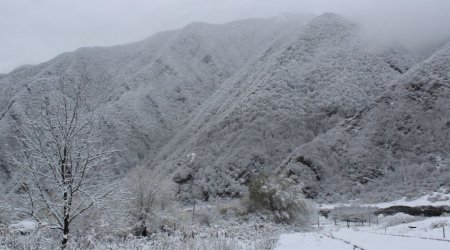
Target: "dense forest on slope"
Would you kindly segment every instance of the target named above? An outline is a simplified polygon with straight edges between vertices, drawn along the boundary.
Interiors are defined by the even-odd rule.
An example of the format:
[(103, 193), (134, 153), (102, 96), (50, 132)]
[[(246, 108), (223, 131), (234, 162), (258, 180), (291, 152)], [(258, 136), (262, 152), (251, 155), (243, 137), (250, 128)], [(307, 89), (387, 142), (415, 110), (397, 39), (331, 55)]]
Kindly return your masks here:
[[(329, 13), (316, 17), (305, 15), (284, 15), (269, 19), (253, 19), (216, 25), (195, 22), (179, 30), (160, 33), (140, 42), (120, 46), (84, 48), (58, 56), (52, 60), (35, 66), (24, 66), (0, 77), (0, 170), (3, 184), (9, 181), (11, 170), (6, 156), (16, 146), (17, 125), (26, 118), (30, 107), (56, 86), (61, 77), (72, 79), (88, 79), (87, 101), (101, 117), (103, 142), (120, 150), (114, 159), (118, 164), (117, 176), (127, 176), (137, 173), (151, 179), (163, 180), (176, 187), (177, 197), (184, 200), (194, 197), (207, 200), (213, 197), (240, 197), (246, 192), (248, 183), (261, 173), (284, 174), (293, 177), (310, 198), (332, 201), (347, 198), (384, 199), (413, 192), (446, 188), (449, 168), (450, 111), (449, 94), (449, 46), (438, 47), (431, 52), (411, 51), (398, 45), (381, 45), (367, 39), (358, 25), (335, 14)], [(145, 171), (130, 172), (133, 167)]]

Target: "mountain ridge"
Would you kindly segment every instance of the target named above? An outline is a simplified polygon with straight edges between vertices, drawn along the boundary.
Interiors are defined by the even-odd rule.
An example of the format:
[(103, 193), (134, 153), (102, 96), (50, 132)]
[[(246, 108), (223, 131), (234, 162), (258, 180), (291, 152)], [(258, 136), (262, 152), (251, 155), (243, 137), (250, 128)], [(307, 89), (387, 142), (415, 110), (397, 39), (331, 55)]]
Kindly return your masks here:
[[(76, 78), (83, 75), (89, 78), (91, 84), (86, 97), (104, 118), (104, 135), (115, 142), (114, 146), (127, 152), (119, 157), (119, 163), (124, 171), (138, 164), (146, 154), (154, 154), (169, 137), (174, 129), (182, 124), (183, 120), (218, 86), (251, 57), (255, 50), (269, 42), (277, 33), (296, 25), (299, 20), (289, 23), (281, 24), (269, 19), (253, 19), (217, 25), (211, 24), (193, 24), (179, 30), (159, 33), (142, 41), (125, 45), (102, 47), (81, 48), (73, 52), (64, 53), (47, 62), (34, 66), (22, 67), (1, 78), (0, 109), (2, 116), (0, 123), (1, 139), (11, 145), (13, 140), (8, 135), (14, 134), (14, 126), (26, 108), (27, 99), (32, 95), (39, 96), (45, 95), (56, 83), (61, 75)], [(2, 144), (0, 151), (2, 166), (5, 167), (7, 146)]]
[[(32, 105), (30, 98), (39, 99), (52, 89), (61, 75), (75, 78), (87, 77), (90, 82), (87, 98), (101, 118), (101, 133), (109, 143), (122, 151), (115, 158), (120, 167), (120, 176), (126, 176), (131, 168), (144, 169), (139, 175), (172, 183), (180, 200), (196, 198), (206, 200), (216, 197), (239, 197), (245, 194), (248, 183), (260, 173), (283, 174), (296, 180), (309, 197), (324, 200), (350, 199), (368, 194), (375, 199), (382, 199), (369, 189), (378, 190), (380, 196), (389, 192), (379, 187), (384, 182), (396, 182), (388, 174), (395, 176), (411, 165), (420, 172), (423, 168), (414, 166), (446, 160), (445, 150), (439, 155), (421, 154), (415, 156), (408, 153), (410, 141), (400, 138), (396, 131), (398, 127), (409, 128), (393, 114), (403, 117), (410, 107), (416, 107), (416, 115), (421, 114), (421, 104), (409, 103), (402, 85), (420, 92), (426, 85), (415, 83), (414, 75), (436, 83), (436, 89), (445, 88), (447, 80), (434, 74), (442, 75), (448, 65), (447, 46), (423, 62), (420, 53), (398, 46), (380, 46), (365, 39), (360, 26), (334, 13), (326, 13), (319, 16), (286, 14), (270, 19), (252, 19), (221, 24), (192, 23), (178, 30), (162, 32), (138, 42), (110, 47), (89, 47), (62, 54), (47, 62), (34, 66), (26, 66), (0, 76), (0, 141), (0, 166), (7, 179), (8, 167), (6, 156), (14, 142), (15, 127), (26, 116), (27, 106)], [(437, 98), (438, 102), (425, 102), (435, 113), (427, 118), (431, 121), (440, 115), (447, 118), (448, 112), (443, 108), (448, 98), (444, 95)], [(385, 143), (404, 144), (399, 153), (400, 160), (391, 155), (391, 148), (383, 148)], [(424, 123), (428, 131), (447, 131)], [(408, 176), (417, 184), (408, 186), (411, 190), (417, 189), (418, 177)], [(394, 108), (388, 103), (394, 99), (400, 104)], [(435, 147), (447, 148), (438, 139)], [(416, 136), (413, 141), (419, 144), (422, 137)], [(443, 132), (439, 135), (445, 140), (449, 135)], [(391, 123), (398, 126), (387, 131)], [(388, 188), (399, 188), (394, 185), (383, 185)], [(444, 188), (440, 183), (432, 188)], [(192, 155), (196, 160), (187, 161)], [(398, 192), (390, 190), (394, 197)], [(400, 161), (403, 167), (396, 168)], [(441, 180), (435, 176), (430, 179)]]
[[(388, 83), (401, 74), (385, 61), (385, 55), (377, 55), (365, 49), (359, 35), (357, 26), (337, 15), (329, 13), (316, 18), (304, 26), (303, 30), (289, 39), (284, 37), (285, 44), (269, 47), (251, 67), (243, 69), (242, 78), (228, 84), (213, 95), (200, 114), (163, 148), (157, 159), (163, 162), (152, 164), (165, 175), (171, 172), (176, 180), (180, 180), (180, 195), (190, 195), (192, 182), (196, 182), (204, 197), (215, 196), (238, 196), (245, 191), (244, 186), (259, 172), (272, 170), (295, 146), (309, 141), (319, 134), (331, 129), (338, 120), (357, 112), (356, 108), (361, 105), (368, 105), (368, 101), (384, 91), (385, 86), (379, 82)], [(190, 153), (197, 154), (197, 162), (187, 170), (179, 166), (179, 162)], [(410, 67), (411, 60), (400, 61), (406, 69)], [(335, 93), (345, 85), (348, 93)], [(353, 93), (357, 101), (343, 95)], [(348, 104), (341, 104), (353, 100), (353, 108)], [(337, 58), (348, 68), (338, 65)], [(307, 99), (300, 96), (312, 93)], [(350, 80), (351, 84), (344, 83), (343, 79)], [(330, 84), (334, 84), (334, 89), (329, 91)], [(362, 80), (368, 81), (361, 85), (357, 84)], [(359, 89), (359, 93), (354, 93), (353, 89)], [(322, 103), (314, 104), (321, 99)]]

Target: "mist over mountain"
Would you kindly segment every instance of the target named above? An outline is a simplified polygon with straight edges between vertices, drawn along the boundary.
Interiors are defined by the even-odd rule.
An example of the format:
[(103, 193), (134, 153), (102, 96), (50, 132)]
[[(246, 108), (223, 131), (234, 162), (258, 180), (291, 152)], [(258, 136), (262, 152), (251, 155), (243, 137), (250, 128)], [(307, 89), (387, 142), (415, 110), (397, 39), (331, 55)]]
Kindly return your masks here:
[[(443, 188), (447, 185), (443, 179), (449, 168), (449, 92), (449, 46), (440, 41), (429, 47), (426, 52), (391, 43), (380, 44), (367, 38), (366, 31), (358, 24), (332, 12), (320, 16), (287, 14), (268, 19), (252, 19), (217, 25), (202, 23), (193, 23), (179, 30), (159, 33), (142, 41), (121, 46), (84, 48), (61, 55), (47, 62), (34, 66), (25, 66), (0, 76), (0, 141), (0, 162), (4, 183), (8, 180), (9, 165), (6, 159), (9, 150), (14, 150), (16, 127), (26, 116), (27, 108), (53, 88), (62, 75), (89, 79), (88, 101), (102, 117), (102, 134), (105, 141), (121, 151), (115, 158), (120, 166), (119, 176), (124, 176), (133, 168), (142, 168), (146, 178), (158, 178), (176, 185), (178, 197), (183, 200), (193, 195), (205, 200), (217, 197), (241, 197), (246, 191), (246, 185), (261, 172), (292, 176), (310, 197), (325, 200), (364, 198), (364, 193), (376, 200), (397, 195), (397, 173), (414, 169), (414, 174), (407, 175), (408, 191), (421, 191), (424, 183), (434, 183), (425, 189)], [(196, 156), (189, 165), (185, 161), (193, 152)], [(426, 181), (420, 177), (427, 173)]]

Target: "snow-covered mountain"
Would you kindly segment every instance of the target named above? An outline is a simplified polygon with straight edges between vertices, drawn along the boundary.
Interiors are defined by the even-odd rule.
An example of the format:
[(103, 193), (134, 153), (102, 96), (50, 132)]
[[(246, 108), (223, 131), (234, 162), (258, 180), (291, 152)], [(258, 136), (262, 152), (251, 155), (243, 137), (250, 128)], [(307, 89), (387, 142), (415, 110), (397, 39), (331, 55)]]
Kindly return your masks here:
[(415, 66), (389, 84), (385, 93), (379, 97), (370, 105), (364, 107), (356, 114), (347, 118), (328, 132), (317, 137), (311, 142), (301, 145), (280, 167), (286, 174), (298, 176), (298, 182), (303, 182), (310, 191), (312, 196), (319, 196), (333, 200), (339, 200), (343, 196), (350, 198), (365, 196), (380, 200), (386, 200), (438, 190), (450, 190), (450, 43), (426, 60)]
[[(104, 135), (108, 141), (113, 141), (114, 146), (122, 151), (119, 157), (121, 168), (125, 170), (135, 166), (145, 157), (152, 158), (192, 112), (198, 108), (225, 80), (231, 77), (255, 55), (281, 33), (286, 33), (308, 21), (310, 17), (306, 15), (300, 15), (283, 22), (272, 19), (255, 19), (233, 22), (221, 25), (194, 23), (178, 30), (159, 33), (143, 41), (122, 46), (86, 48), (63, 54), (48, 62), (34, 66), (24, 66), (0, 78), (0, 136), (2, 141), (11, 142), (10, 136), (14, 134), (15, 124), (25, 112), (27, 103), (31, 96), (40, 98), (50, 89), (54, 88), (60, 75), (86, 76), (91, 82), (88, 93), (88, 99), (104, 118)], [(2, 168), (6, 168), (4, 157), (9, 147), (2, 142), (0, 149), (3, 161)]]
[[(420, 54), (398, 46), (386, 47), (367, 40), (359, 26), (335, 14), (328, 13), (320, 16), (284, 14), (274, 18), (245, 20), (219, 25), (195, 23), (178, 30), (160, 33), (140, 42), (121, 46), (102, 48), (85, 48), (61, 55), (50, 61), (36, 66), (25, 66), (0, 77), (0, 139), (6, 143), (0, 144), (0, 165), (7, 170), (5, 155), (13, 141), (14, 127), (25, 113), (30, 99), (42, 97), (46, 91), (54, 87), (60, 75), (83, 75), (90, 79), (89, 100), (102, 116), (104, 139), (122, 151), (117, 158), (123, 173), (136, 166), (146, 169), (149, 178), (163, 178), (178, 185), (179, 197), (184, 198), (194, 195), (204, 199), (215, 196), (240, 196), (251, 178), (264, 171), (270, 173), (276, 170), (296, 178), (310, 197), (337, 199), (334, 192), (352, 197), (383, 180), (396, 182), (386, 177), (397, 169), (396, 163), (400, 161), (406, 166), (413, 163), (421, 164), (433, 154), (443, 164), (449, 156), (448, 145), (441, 146), (449, 137), (448, 127), (438, 127), (449, 122), (448, 97), (448, 72), (449, 60), (444, 49), (422, 64), (417, 65), (422, 59)], [(421, 102), (416, 103), (409, 97), (411, 89), (419, 88), (415, 94), (432, 95), (429, 89), (440, 98), (430, 101), (417, 97), (430, 108), (424, 111)], [(400, 126), (410, 133), (423, 132), (415, 137), (400, 137), (397, 130)], [(440, 137), (434, 141), (426, 141), (429, 135)], [(438, 87), (426, 87), (435, 80)], [(421, 151), (413, 151), (414, 145), (420, 145)], [(422, 128), (409, 127), (409, 121)]]
[[(184, 184), (186, 193), (191, 192), (191, 181), (197, 184), (205, 198), (212, 195), (239, 196), (251, 177), (262, 171), (269, 172), (296, 148), (333, 128), (342, 121), (356, 115), (375, 102), (376, 98), (386, 90), (389, 83), (413, 66), (417, 59), (415, 54), (400, 48), (392, 48), (381, 50), (375, 50), (364, 39), (356, 25), (334, 14), (325, 14), (314, 19), (294, 33), (287, 33), (265, 49), (258, 58), (221, 86), (194, 114), (189, 123), (172, 138), (153, 162), (156, 167), (174, 173), (175, 178), (180, 184), (182, 193)], [(181, 168), (178, 163), (181, 157), (192, 152), (197, 155), (196, 162), (188, 170)]]

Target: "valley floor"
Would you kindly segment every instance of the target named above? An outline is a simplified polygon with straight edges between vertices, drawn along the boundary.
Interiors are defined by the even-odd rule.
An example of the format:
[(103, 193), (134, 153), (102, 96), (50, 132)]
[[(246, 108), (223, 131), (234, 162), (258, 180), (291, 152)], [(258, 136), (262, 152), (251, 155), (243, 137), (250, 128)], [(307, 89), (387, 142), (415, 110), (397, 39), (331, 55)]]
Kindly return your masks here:
[(450, 217), (436, 217), (410, 223), (402, 224), (386, 228), (381, 226), (363, 227), (354, 227), (348, 228), (344, 225), (336, 226), (329, 221), (317, 231), (313, 232), (286, 234), (282, 234), (275, 248), (277, 250), (292, 250), (296, 249), (309, 250), (342, 250), (353, 249), (376, 250), (397, 250), (401, 249), (416, 250), (432, 249), (435, 250), (446, 250), (450, 249), (450, 240), (448, 235), (444, 238), (444, 231), (440, 225), (444, 225), (446, 230), (450, 231)]

